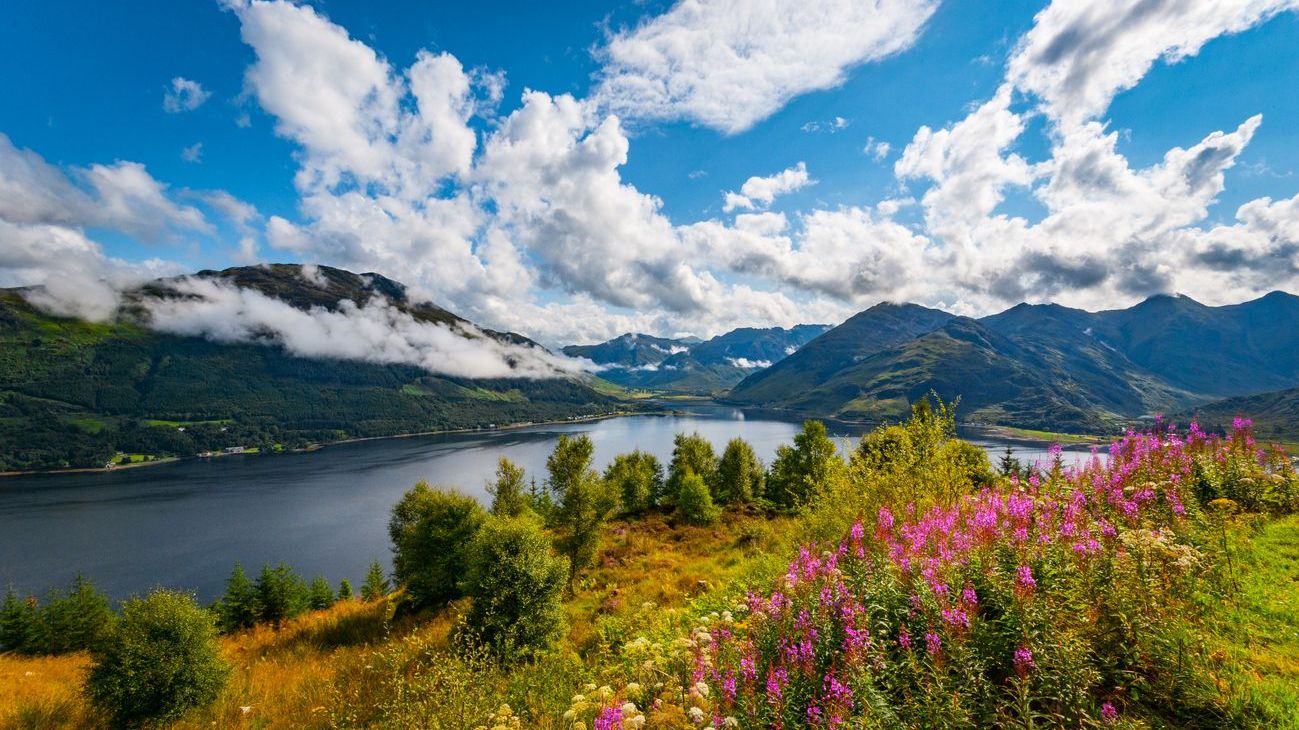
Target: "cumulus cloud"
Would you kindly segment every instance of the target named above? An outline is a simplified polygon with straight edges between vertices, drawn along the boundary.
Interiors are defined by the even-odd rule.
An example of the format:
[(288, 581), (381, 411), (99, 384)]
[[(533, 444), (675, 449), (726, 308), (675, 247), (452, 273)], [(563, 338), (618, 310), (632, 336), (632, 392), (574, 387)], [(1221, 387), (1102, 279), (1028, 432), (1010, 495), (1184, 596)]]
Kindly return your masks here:
[(633, 120), (688, 120), (731, 134), (743, 132), (801, 94), (840, 85), (851, 67), (891, 56), (910, 47), (938, 4), (936, 0), (821, 0), (748, 2), (744, 0), (681, 0), (664, 14), (647, 19), (634, 28), (615, 33), (598, 53), (603, 66), (594, 96), (603, 107)]
[(177, 113), (196, 110), (212, 95), (197, 82), (181, 77), (174, 77), (165, 92), (163, 100), (163, 109), (169, 113)]
[(801, 161), (794, 166), (769, 176), (755, 176), (748, 178), (742, 186), (739, 193), (725, 192), (724, 212), (731, 212), (737, 209), (753, 210), (770, 206), (776, 197), (816, 183), (809, 175), (805, 163)]
[(576, 363), (538, 348), (504, 342), (491, 337), (471, 325), (448, 325), (424, 322), (376, 297), (361, 307), (346, 299), (333, 310), (315, 307), (305, 311), (256, 291), (202, 278), (187, 277), (171, 282), (178, 297), (149, 297), (143, 300), (151, 327), (174, 334), (205, 337), (220, 342), (253, 342), (283, 347), (289, 353), (303, 357), (414, 365), (434, 373), (473, 378), (549, 378), (577, 374), (583, 369)]
[(731, 366), (743, 369), (763, 369), (771, 367), (772, 362), (768, 360), (752, 360), (743, 357), (737, 358), (727, 357), (726, 360)]

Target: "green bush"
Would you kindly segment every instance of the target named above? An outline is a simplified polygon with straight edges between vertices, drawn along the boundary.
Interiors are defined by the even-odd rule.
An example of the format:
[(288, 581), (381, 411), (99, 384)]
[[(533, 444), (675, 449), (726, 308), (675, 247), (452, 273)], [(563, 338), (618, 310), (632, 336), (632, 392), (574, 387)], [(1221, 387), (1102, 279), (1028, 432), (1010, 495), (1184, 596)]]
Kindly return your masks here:
[(10, 586), (0, 607), (0, 652), (9, 651), (27, 655), (60, 654), (83, 650), (94, 646), (106, 632), (114, 619), (107, 597), (95, 588), (90, 581), (78, 575), (68, 591), (56, 589), (49, 592), (43, 605), (34, 597), (21, 598)]
[(389, 526), (394, 551), (393, 570), (395, 579), (405, 586), (414, 608), (428, 608), (461, 596), (458, 583), (464, 574), (466, 563), (466, 549), (485, 517), (485, 512), (476, 500), (466, 495), (432, 488), (422, 480), (394, 506)]
[(682, 487), (682, 482), (688, 470), (701, 478), (711, 493), (716, 491), (718, 461), (711, 443), (699, 433), (687, 434), (678, 433), (675, 437), (672, 458), (669, 468), (669, 474), (663, 502), (668, 504), (680, 494)]
[(464, 583), (465, 591), (473, 598), (472, 607), (466, 617), (466, 625), (473, 636), (498, 654), (507, 655), (547, 647), (564, 632), (562, 593), (569, 571), (568, 561), (552, 552), (550, 540), (536, 519), (526, 516), (518, 518), (491, 518), (486, 521), (470, 545), (468, 567)]
[(487, 484), (487, 491), (493, 498), (490, 511), (493, 515), (511, 517), (519, 516), (531, 509), (525, 489), (525, 470), (504, 457), (499, 457), (495, 480)]
[(309, 606), (309, 590), (305, 583), (292, 567), (284, 563), (280, 563), (274, 566), (264, 565), (255, 583), (256, 605), (259, 620), (279, 625), (285, 620), (295, 617), (306, 611)]
[(819, 421), (809, 420), (804, 422), (802, 431), (796, 435), (792, 446), (780, 445), (767, 477), (766, 494), (767, 499), (779, 506), (787, 509), (806, 505), (842, 471), (843, 463), (838, 454), (834, 442), (830, 440), (825, 425)]
[(42, 622), (38, 603), (34, 597), (20, 597), (11, 585), (7, 590), (4, 601), (0, 608), (0, 652), (12, 652), (22, 654), (37, 654), (44, 653), (46, 644), (44, 627)]
[(679, 513), (686, 522), (698, 525), (705, 525), (713, 523), (720, 517), (721, 511), (713, 502), (707, 486), (700, 476), (687, 469), (683, 474), (680, 480), (680, 491), (677, 497), (677, 508)]
[(230, 670), (219, 655), (213, 616), (198, 606), (191, 595), (159, 589), (143, 599), (133, 599), (124, 604), (121, 617), (91, 653), (93, 663), (87, 679), (86, 691), (92, 704), (116, 726), (136, 727), (176, 720), (188, 711), (212, 703), (225, 683)]

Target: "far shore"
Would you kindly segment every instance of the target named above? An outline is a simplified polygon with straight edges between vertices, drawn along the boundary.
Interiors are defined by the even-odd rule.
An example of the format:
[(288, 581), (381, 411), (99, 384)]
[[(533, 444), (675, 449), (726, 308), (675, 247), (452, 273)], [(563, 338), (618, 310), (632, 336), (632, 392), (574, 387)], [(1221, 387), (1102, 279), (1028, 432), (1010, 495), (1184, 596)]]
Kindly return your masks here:
[(485, 428), (464, 428), (435, 430), (366, 437), (357, 437), (310, 444), (300, 448), (264, 451), (231, 453), (219, 452), (203, 455), (162, 457), (154, 460), (120, 464), (110, 467), (86, 467), (61, 469), (0, 472), (0, 477), (32, 476), (83, 473), (106, 473), (190, 460), (211, 459), (233, 456), (260, 456), (270, 454), (308, 453), (332, 446), (351, 443), (452, 434), (507, 431), (531, 427), (571, 423), (584, 423), (635, 415), (667, 415), (672, 411), (664, 409), (639, 411), (617, 411), (605, 414), (558, 419), (514, 423)]

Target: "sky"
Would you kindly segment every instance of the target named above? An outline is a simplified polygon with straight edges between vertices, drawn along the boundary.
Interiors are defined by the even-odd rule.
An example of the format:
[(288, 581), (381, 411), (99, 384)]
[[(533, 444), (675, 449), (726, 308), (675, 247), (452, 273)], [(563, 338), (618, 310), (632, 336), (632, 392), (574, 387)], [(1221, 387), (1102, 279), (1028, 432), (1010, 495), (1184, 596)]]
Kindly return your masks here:
[[(32, 300), (58, 313), (101, 319), (113, 316), (122, 290), (151, 277), (266, 262), (302, 262), (377, 272), (485, 327), (521, 332), (548, 345), (599, 341), (625, 332), (712, 337), (735, 327), (835, 323), (880, 301), (910, 301), (978, 317), (1029, 300), (1097, 310), (1127, 306), (1156, 293), (1181, 293), (1212, 305), (1238, 302), (1299, 283), (1299, 0), (1108, 0), (1104, 2), (932, 0), (685, 0), (681, 2), (450, 3), (254, 0), (113, 3), (49, 0), (6, 8), (0, 22), (0, 286), (40, 286)], [(242, 292), (206, 291), (203, 310), (158, 313), (159, 327), (237, 340), (279, 321), (285, 336), (302, 328)], [(389, 312), (368, 312), (344, 326), (317, 321), (323, 340), (345, 349), (412, 339)]]

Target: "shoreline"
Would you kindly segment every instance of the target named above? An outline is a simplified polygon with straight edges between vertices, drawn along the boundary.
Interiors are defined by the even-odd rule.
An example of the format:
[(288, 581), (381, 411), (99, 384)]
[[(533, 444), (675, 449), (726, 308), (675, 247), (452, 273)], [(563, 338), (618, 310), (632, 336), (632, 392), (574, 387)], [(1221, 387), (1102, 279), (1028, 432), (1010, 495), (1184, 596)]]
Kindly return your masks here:
[(508, 431), (532, 427), (573, 423), (586, 423), (636, 415), (664, 416), (672, 412), (668, 409), (645, 411), (632, 411), (622, 410), (607, 414), (558, 419), (514, 423), (488, 428), (463, 428), (434, 430), (365, 437), (358, 437), (311, 444), (303, 447), (273, 451), (230, 453), (215, 453), (204, 456), (199, 455), (162, 457), (154, 460), (124, 464), (112, 467), (85, 467), (30, 471), (10, 471), (0, 472), (0, 478), (13, 477), (87, 473), (110, 473), (118, 471), (193, 460), (206, 460), (234, 456), (261, 456), (277, 454), (312, 453), (332, 446), (372, 441), (455, 434)]

